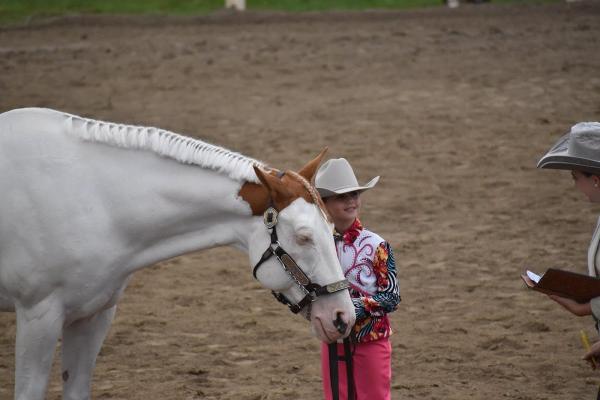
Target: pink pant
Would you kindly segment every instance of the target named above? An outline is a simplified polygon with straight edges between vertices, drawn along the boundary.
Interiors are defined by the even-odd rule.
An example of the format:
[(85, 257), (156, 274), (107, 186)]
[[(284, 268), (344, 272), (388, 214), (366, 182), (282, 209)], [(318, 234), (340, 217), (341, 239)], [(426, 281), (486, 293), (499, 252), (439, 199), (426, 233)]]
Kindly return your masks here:
[[(391, 400), (391, 394), (390, 388), (391, 382), (391, 344), (388, 338), (384, 338), (376, 341), (352, 345), (354, 351), (353, 360), (353, 372), (356, 396), (357, 400)], [(325, 400), (332, 400), (329, 366), (328, 348), (326, 343), (322, 343), (321, 348), (321, 361), (324, 396)], [(338, 364), (339, 396), (339, 400), (347, 400), (347, 395), (346, 369), (345, 362), (341, 361)], [(343, 355), (344, 351), (343, 344), (338, 343), (338, 355)]]

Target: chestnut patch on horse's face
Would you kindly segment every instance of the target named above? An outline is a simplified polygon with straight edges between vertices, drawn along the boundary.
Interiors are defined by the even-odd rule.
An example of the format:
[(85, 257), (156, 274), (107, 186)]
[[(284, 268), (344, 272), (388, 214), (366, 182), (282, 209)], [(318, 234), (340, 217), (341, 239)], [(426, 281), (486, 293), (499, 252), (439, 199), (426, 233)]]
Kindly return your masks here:
[(274, 172), (268, 175), (272, 175), (273, 179), (278, 179), (273, 183), (278, 185), (278, 189), (268, 189), (265, 185), (248, 182), (243, 184), (238, 194), (240, 197), (250, 205), (253, 215), (262, 215), (267, 208), (270, 200), (278, 211), (281, 211), (298, 198), (303, 197), (308, 203), (313, 203), (313, 199), (303, 185), (295, 179), (285, 175), (281, 179), (276, 177)]
[(238, 194), (242, 199), (250, 205), (253, 215), (261, 215), (266, 210), (269, 198), (269, 194), (265, 187), (259, 184), (249, 182), (245, 182), (242, 186)]

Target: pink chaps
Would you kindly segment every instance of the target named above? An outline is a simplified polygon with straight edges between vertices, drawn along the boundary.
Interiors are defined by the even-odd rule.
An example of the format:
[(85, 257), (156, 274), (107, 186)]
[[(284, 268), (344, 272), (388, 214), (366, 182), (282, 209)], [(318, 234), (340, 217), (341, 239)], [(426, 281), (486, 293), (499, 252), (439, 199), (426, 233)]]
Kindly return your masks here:
[[(352, 345), (353, 350), (353, 373), (357, 400), (391, 400), (391, 344), (388, 337), (373, 342), (359, 343)], [(330, 384), (328, 346), (325, 342), (321, 344), (321, 362), (324, 396), (324, 400), (332, 400), (331, 383)], [(347, 400), (346, 364), (341, 360), (338, 364), (339, 400)], [(338, 356), (344, 356), (343, 344), (337, 343)]]

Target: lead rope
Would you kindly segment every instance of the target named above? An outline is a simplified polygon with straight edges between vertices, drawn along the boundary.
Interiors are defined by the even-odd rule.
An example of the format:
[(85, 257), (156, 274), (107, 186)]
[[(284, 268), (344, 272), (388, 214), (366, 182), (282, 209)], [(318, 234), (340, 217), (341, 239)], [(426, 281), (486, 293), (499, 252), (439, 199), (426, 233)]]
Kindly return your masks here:
[[(338, 356), (337, 351), (337, 341), (328, 345), (330, 373), (330, 382), (333, 400), (339, 400), (339, 376), (338, 361), (344, 361), (346, 366), (347, 400), (356, 400), (356, 395), (355, 384), (353, 376), (353, 353), (351, 348), (352, 340), (351, 342), (352, 333), (343, 340), (344, 356)], [(334, 230), (334, 242), (336, 243), (343, 240), (343, 235)]]
[(347, 396), (347, 400), (356, 400), (355, 383), (353, 377), (353, 361), (352, 363), (353, 355), (351, 345), (351, 339), (348, 337), (343, 340), (344, 355), (340, 356), (337, 353), (337, 342), (328, 344), (330, 381), (332, 396), (332, 400), (339, 400), (339, 375), (338, 362), (342, 361), (345, 362), (346, 368)]
[(332, 400), (339, 400), (339, 393), (338, 366), (337, 345), (337, 341), (332, 343), (328, 344), (329, 359), (329, 363), (330, 383), (332, 394)]
[(344, 355), (346, 366), (347, 381), (348, 391), (348, 400), (356, 400), (355, 388), (355, 384), (353, 376), (353, 354), (351, 350), (351, 342), (350, 337), (344, 338)]

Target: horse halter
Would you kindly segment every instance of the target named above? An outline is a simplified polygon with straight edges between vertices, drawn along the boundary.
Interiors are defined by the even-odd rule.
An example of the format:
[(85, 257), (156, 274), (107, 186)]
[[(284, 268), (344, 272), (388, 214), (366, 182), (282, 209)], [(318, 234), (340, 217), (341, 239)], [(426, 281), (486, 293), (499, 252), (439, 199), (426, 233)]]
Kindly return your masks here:
[[(303, 299), (295, 305), (281, 293), (272, 291), (272, 293), (277, 300), (288, 306), (291, 311), (296, 314), (316, 300), (320, 296), (332, 294), (344, 290), (349, 289), (350, 285), (347, 279), (345, 279), (323, 286), (312, 282), (295, 261), (281, 246), (278, 240), (276, 228), (278, 221), (278, 212), (271, 204), (266, 210), (263, 215), (263, 220), (266, 228), (270, 230), (271, 243), (253, 269), (253, 276), (257, 280), (257, 271), (262, 264), (273, 256), (275, 256), (296, 285), (300, 288), (304, 295)], [(277, 177), (281, 178), (284, 174), (280, 172)]]

